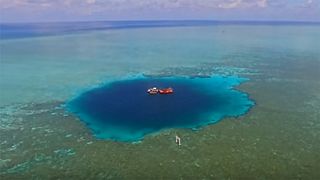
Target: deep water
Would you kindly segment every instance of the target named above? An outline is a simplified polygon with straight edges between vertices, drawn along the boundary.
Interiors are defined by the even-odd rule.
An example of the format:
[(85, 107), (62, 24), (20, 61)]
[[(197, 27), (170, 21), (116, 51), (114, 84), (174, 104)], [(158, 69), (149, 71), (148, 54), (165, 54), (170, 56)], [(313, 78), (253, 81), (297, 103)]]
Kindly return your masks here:
[[(210, 78), (154, 78), (148, 78), (142, 77), (111, 82), (101, 87), (85, 92), (69, 102), (68, 105), (69, 110), (78, 115), (92, 130), (97, 138), (121, 141), (137, 141), (142, 139), (144, 135), (168, 128), (198, 128), (202, 126), (216, 122), (227, 116), (237, 116), (242, 115), (248, 111), (254, 104), (245, 93), (233, 89), (233, 87), (246, 80), (245, 79), (236, 77), (229, 77), (215, 76)], [(146, 90), (152, 87), (165, 88), (172, 87), (175, 93), (167, 95), (149, 95)]]

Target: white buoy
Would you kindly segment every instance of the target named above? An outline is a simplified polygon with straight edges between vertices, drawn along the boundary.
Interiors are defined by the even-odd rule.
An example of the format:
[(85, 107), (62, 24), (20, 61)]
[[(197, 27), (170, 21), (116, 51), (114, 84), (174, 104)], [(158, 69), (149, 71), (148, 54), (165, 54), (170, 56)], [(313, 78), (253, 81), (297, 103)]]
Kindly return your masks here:
[(176, 135), (175, 138), (176, 143), (180, 146), (181, 144), (181, 138), (180, 137)]

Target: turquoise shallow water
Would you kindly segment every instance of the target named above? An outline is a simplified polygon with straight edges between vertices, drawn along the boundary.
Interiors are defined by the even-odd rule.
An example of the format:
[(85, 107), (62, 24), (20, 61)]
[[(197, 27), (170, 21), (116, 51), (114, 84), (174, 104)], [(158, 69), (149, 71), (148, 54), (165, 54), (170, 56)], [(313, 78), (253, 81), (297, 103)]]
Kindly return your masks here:
[[(262, 62), (259, 60), (268, 61), (275, 59), (288, 59), (306, 54), (311, 57), (306, 57), (305, 60), (320, 56), (318, 47), (319, 37), (319, 26), (286, 25), (282, 26), (233, 24), (229, 25), (221, 25), (189, 27), (168, 27), (128, 29), (124, 28), (113, 30), (109, 29), (96, 31), (90, 30), (79, 33), (58, 34), (54, 36), (45, 36), (24, 38), (6, 39), (0, 39), (1, 58), (0, 77), (1, 92), (0, 97), (0, 107), (18, 103), (43, 102), (59, 100), (64, 101), (78, 92), (109, 80), (120, 78), (129, 74), (155, 72), (170, 67), (179, 67), (183, 66), (192, 67), (207, 63), (218, 63), (239, 62), (235, 67), (244, 67), (248, 68)], [(251, 66), (245, 66), (247, 62)], [(20, 30), (24, 28), (19, 26)]]
[[(260, 23), (251, 25), (238, 23), (225, 25), (176, 27), (104, 29), (50, 34), (42, 33), (38, 36), (0, 39), (0, 179), (64, 179), (68, 178), (93, 179), (159, 179), (224, 179), (280, 179), (319, 179), (320, 135), (319, 117), (320, 101), (320, 50), (320, 25), (309, 25)], [(87, 126), (82, 122), (93, 120), (77, 112), (71, 113), (65, 110), (65, 103), (96, 91), (107, 92), (120, 86), (104, 86), (125, 82), (137, 82), (138, 78), (131, 78), (136, 74), (143, 74), (147, 77), (157, 79), (161, 77), (219, 77), (224, 74), (226, 78), (245, 77), (249, 80), (238, 85), (239, 78), (235, 78), (235, 86), (228, 80), (227, 84), (236, 89), (208, 89), (204, 92), (225, 92), (225, 99), (240, 98), (235, 101), (243, 108), (232, 107), (233, 117), (247, 109), (244, 103), (249, 99), (245, 92), (257, 103), (250, 111), (236, 120), (227, 118), (211, 126), (207, 126), (198, 131), (192, 131), (185, 128), (203, 127), (203, 120), (212, 120), (211, 115), (199, 110), (192, 112), (204, 118), (194, 118), (202, 121), (200, 126), (184, 124), (180, 124), (184, 118), (169, 127), (161, 125), (164, 130), (155, 128), (148, 132), (141, 143), (123, 143), (98, 139), (92, 123)], [(182, 146), (177, 146), (174, 140), (175, 134), (182, 138)], [(204, 78), (211, 86), (200, 83), (202, 87), (212, 87), (212, 82), (219, 82)], [(187, 79), (187, 87), (201, 79)], [(144, 131), (139, 128), (135, 137), (141, 139)], [(26, 27), (22, 25), (18, 29), (26, 34)], [(106, 138), (102, 127), (96, 127)], [(205, 107), (213, 108), (210, 103), (204, 103)], [(178, 128), (170, 128), (177, 124)], [(205, 97), (211, 96), (201, 93)]]
[[(238, 91), (232, 88), (238, 85), (246, 79), (235, 77), (231, 77), (214, 76), (209, 78), (184, 78), (180, 77), (158, 78), (149, 78), (141, 77), (130, 79), (111, 82), (105, 85), (88, 91), (83, 93), (68, 103), (68, 109), (79, 116), (91, 129), (96, 137), (102, 139), (110, 139), (118, 141), (137, 141), (142, 139), (145, 135), (169, 128), (197, 128), (209, 124), (216, 123), (224, 117), (231, 117), (243, 115), (255, 104), (249, 99), (247, 94)], [(147, 89), (152, 87), (157, 87), (161, 88), (172, 87), (175, 93), (168, 95), (150, 95), (146, 93)]]

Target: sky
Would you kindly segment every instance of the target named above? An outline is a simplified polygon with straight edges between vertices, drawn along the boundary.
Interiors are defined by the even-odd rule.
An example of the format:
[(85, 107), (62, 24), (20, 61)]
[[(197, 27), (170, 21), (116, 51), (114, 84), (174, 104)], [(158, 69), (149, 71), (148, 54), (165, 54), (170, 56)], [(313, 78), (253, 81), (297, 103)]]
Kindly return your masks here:
[(113, 20), (241, 20), (264, 21), (320, 21), (320, 0), (0, 0), (0, 22), (36, 22), (69, 21), (90, 21)]

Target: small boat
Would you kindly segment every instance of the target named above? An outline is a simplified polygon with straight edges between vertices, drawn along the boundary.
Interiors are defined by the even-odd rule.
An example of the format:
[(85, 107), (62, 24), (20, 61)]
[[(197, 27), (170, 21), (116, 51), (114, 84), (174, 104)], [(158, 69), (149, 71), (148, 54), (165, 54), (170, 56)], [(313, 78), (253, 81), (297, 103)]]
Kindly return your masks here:
[(154, 95), (158, 93), (160, 91), (155, 87), (148, 89), (147, 92), (152, 95)]
[(171, 88), (168, 88), (164, 89), (160, 89), (158, 90), (160, 94), (172, 94), (173, 93), (173, 89)]
[(151, 95), (155, 95), (159, 93), (160, 94), (171, 94), (173, 93), (173, 89), (171, 88), (159, 89), (155, 87), (151, 88), (150, 87), (147, 91), (147, 93), (149, 93)]

